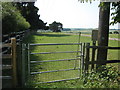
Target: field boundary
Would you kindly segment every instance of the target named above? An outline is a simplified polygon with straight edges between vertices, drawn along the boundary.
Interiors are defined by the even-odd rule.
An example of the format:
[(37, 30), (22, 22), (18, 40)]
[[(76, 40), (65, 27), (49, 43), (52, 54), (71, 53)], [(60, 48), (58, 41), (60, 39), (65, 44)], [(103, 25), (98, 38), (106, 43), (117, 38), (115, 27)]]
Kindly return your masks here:
[(16, 47), (17, 43), (16, 45), (16, 39), (15, 38), (11, 38), (11, 43), (3, 44), (2, 43), (2, 48), (5, 47), (10, 47), (11, 49), (11, 50), (10, 54), (2, 54), (2, 59), (11, 59), (11, 63), (12, 61), (11, 65), (2, 65), (2, 69), (0, 70), (11, 69), (12, 69), (12, 76), (0, 76), (2, 80), (3, 79), (12, 79), (12, 87), (16, 87), (17, 85), (17, 72), (16, 68), (17, 70), (16, 65)]
[[(120, 50), (120, 47), (116, 47), (102, 46), (90, 46), (90, 43), (87, 43), (85, 49), (86, 47), (86, 54), (85, 58), (84, 67), (85, 73), (87, 71), (88, 73), (89, 70), (97, 69), (98, 67), (97, 66), (100, 65), (105, 65), (111, 63), (120, 63), (120, 60), (99, 60), (98, 62), (97, 57), (95, 59), (95, 55), (97, 55), (97, 54), (96, 50), (100, 49), (105, 50), (105, 49), (109, 50), (107, 49), (116, 50)], [(90, 49), (92, 49), (92, 55), (91, 53), (92, 58), (90, 60)], [(89, 66), (91, 65), (91, 69), (90, 68)], [(96, 67), (95, 66), (96, 64)]]
[[(110, 38), (109, 36), (109, 40), (113, 40), (120, 41), (120, 39), (118, 38)], [(91, 37), (91, 35), (81, 34), (81, 36)], [(78, 35), (78, 33), (65, 33), (65, 34)]]

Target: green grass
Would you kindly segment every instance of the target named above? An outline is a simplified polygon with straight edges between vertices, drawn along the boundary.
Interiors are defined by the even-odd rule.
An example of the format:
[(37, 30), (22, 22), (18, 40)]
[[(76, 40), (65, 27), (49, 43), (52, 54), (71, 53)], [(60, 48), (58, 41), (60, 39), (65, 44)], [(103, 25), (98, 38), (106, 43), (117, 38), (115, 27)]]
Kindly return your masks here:
[[(33, 37), (32, 41), (30, 43), (74, 43), (78, 42), (78, 36), (74, 35), (69, 35), (57, 33), (58, 34), (54, 33), (47, 33), (49, 34), (35, 35), (31, 36)], [(47, 73), (38, 75), (34, 75), (36, 76), (31, 78), (36, 80), (35, 81), (35, 82), (38, 81), (38, 82), (42, 81), (43, 82), (57, 80), (73, 78), (78, 77), (79, 73), (79, 71), (78, 70), (74, 70), (72, 71), (63, 71), (51, 73)], [(59, 62), (51, 62), (39, 63), (42, 65), (32, 65), (31, 71), (33, 71), (33, 72), (37, 70), (38, 72), (43, 71), (59, 70), (68, 69), (73, 69), (74, 67), (74, 65), (75, 61), (61, 61)], [(65, 51), (75, 51), (77, 50), (77, 46), (76, 45), (74, 46), (63, 45), (65, 46), (56, 45), (58, 46), (36, 46), (31, 47), (31, 51), (35, 53), (40, 52), (48, 52)], [(34, 59), (39, 61), (50, 60), (67, 59), (77, 58), (76, 57), (76, 53), (72, 53), (68, 54), (60, 53), (62, 54), (53, 54), (33, 55), (31, 56), (31, 60), (35, 60)], [(77, 60), (76, 69), (78, 66), (79, 60), (78, 62)], [(33, 41), (34, 39), (34, 42)]]
[[(65, 34), (61, 33), (44, 33), (42, 34), (32, 35), (27, 38), (24, 42), (29, 43), (77, 43), (78, 41), (78, 35)], [(34, 75), (32, 76), (30, 82), (28, 83), (33, 83), (49, 81), (62, 79), (66, 79), (71, 78), (78, 77), (80, 72), (78, 70), (75, 70), (71, 71), (65, 71), (54, 73), (49, 73)], [(58, 62), (49, 62), (39, 63), (39, 65), (33, 64), (31, 66), (31, 71), (36, 71), (38, 72), (43, 71), (58, 70), (65, 69), (74, 68), (75, 61), (62, 61)], [(83, 88), (82, 81), (78, 79), (79, 80), (74, 80), (59, 82), (54, 83), (44, 84), (33, 85), (33, 84), (27, 87), (42, 88), (76, 88)], [(30, 48), (32, 50), (30, 51), (35, 53), (39, 52), (48, 52), (65, 51), (76, 51), (78, 46), (77, 45), (73, 46), (61, 46), (57, 45), (57, 46), (34, 46)], [(76, 58), (76, 53), (65, 54), (61, 53), (62, 54), (51, 54), (35, 55), (31, 55), (31, 60), (40, 61), (49, 60), (66, 59)], [(118, 59), (118, 51), (113, 50), (109, 50), (108, 54), (108, 58), (109, 60), (114, 59), (112, 60)], [(83, 42), (90, 42), (92, 46), (92, 42), (90, 37), (89, 37), (82, 36), (81, 38), (80, 36), (80, 41)], [(110, 40), (109, 42), (109, 46), (118, 46), (118, 41), (114, 41)], [(77, 61), (76, 67), (79, 67), (79, 61)], [(116, 66), (118, 65), (116, 64), (115, 64)]]
[(112, 38), (119, 38), (120, 40), (120, 34), (110, 34), (109, 37)]
[[(112, 60), (118, 59), (120, 50), (108, 50), (108, 60), (111, 59), (111, 60), (114, 59)], [(112, 47), (119, 47), (120, 43), (120, 41), (109, 40), (109, 46)]]

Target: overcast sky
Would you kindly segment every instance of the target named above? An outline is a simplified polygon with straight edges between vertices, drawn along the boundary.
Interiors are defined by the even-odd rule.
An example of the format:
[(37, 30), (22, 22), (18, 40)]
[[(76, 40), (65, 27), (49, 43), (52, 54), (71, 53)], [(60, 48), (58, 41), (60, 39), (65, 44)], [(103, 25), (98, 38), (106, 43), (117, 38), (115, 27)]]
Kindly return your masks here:
[[(98, 6), (100, 2), (96, 0), (97, 1), (93, 1), (90, 5), (90, 3), (81, 3), (77, 1), (79, 0), (36, 0), (38, 1), (34, 4), (39, 8), (39, 10), (38, 14), (40, 14), (40, 19), (44, 20), (43, 21), (48, 23), (49, 24), (53, 22), (54, 21), (60, 22), (62, 23), (64, 28), (98, 28), (99, 14), (99, 8)], [(116, 28), (117, 30), (118, 26), (119, 25), (114, 25), (116, 26), (110, 26), (110, 28)]]

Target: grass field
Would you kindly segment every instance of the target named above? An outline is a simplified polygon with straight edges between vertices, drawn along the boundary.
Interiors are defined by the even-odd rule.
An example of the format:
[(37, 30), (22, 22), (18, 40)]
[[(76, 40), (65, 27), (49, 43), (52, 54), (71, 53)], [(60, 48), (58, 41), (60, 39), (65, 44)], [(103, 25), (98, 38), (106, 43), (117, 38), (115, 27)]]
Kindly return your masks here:
[(109, 37), (112, 38), (119, 38), (120, 40), (120, 34), (110, 34)]
[[(79, 37), (78, 35), (74, 35), (61, 33), (45, 33), (41, 34), (39, 33), (36, 35), (32, 35), (27, 38), (24, 42), (29, 43), (78, 43), (78, 39)], [(60, 72), (46, 73), (34, 75), (31, 78), (31, 80), (29, 80), (29, 83), (33, 83), (49, 81), (63, 79), (65, 79), (77, 77), (80, 75), (80, 71), (78, 70), (73, 70), (71, 71), (64, 71)], [(59, 62), (47, 62), (36, 64), (31, 64), (31, 71), (33, 72), (48, 71), (53, 70), (70, 69), (74, 68), (76, 62), (76, 68), (79, 67), (79, 61), (61, 61)], [(44, 84), (32, 85), (31, 85), (27, 87), (42, 88), (82, 88), (82, 82), (79, 78), (78, 80), (73, 80), (60, 82)], [(65, 51), (75, 51), (79, 48), (78, 47), (77, 45), (71, 46), (61, 46), (57, 45), (57, 46), (34, 46), (30, 48), (32, 53), (43, 52), (48, 52)], [(69, 59), (76, 58), (77, 53), (64, 54), (62, 53), (60, 54), (51, 54), (35, 55), (31, 55), (31, 61), (39, 61), (50, 60), (65, 59)], [(117, 60), (118, 58), (118, 51), (114, 50), (109, 50), (108, 53), (108, 60)], [(80, 42), (90, 42), (92, 46), (92, 42), (90, 37), (81, 36), (80, 38)], [(114, 41), (110, 40), (109, 42), (109, 46), (113, 46), (118, 47), (118, 41)], [(117, 67), (118, 64), (113, 64)], [(114, 35), (110, 37), (115, 37)]]

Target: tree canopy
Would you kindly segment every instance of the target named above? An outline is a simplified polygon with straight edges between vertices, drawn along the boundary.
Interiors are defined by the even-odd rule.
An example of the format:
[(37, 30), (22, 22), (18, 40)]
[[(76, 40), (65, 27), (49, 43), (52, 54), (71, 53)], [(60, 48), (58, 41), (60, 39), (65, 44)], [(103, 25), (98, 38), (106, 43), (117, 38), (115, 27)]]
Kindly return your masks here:
[(27, 29), (31, 26), (30, 25), (17, 9), (17, 8), (13, 6), (13, 3), (9, 2), (5, 2), (3, 3), (2, 1), (1, 5), (2, 3), (2, 33), (5, 34), (12, 32), (15, 32), (21, 30)]
[(29, 29), (27, 28), (34, 30), (40, 29), (44, 29), (48, 28), (46, 26), (47, 23), (45, 23), (40, 19), (40, 15), (38, 15), (38, 10), (39, 10), (35, 5), (34, 6), (35, 2), (2, 2), (0, 3), (2, 6), (2, 33), (5, 34), (12, 32), (14, 32), (22, 30)]
[(120, 23), (120, 1), (118, 2), (113, 2), (112, 4), (112, 8), (111, 9), (115, 11), (110, 15), (114, 16), (112, 18), (113, 21), (109, 24), (113, 24), (113, 25), (117, 23)]
[(54, 21), (52, 24), (49, 24), (49, 29), (50, 29), (54, 32), (62, 32), (60, 31), (64, 28), (63, 27), (62, 23)]
[(26, 18), (26, 20), (30, 23), (31, 27), (29, 28), (34, 29), (45, 29), (46, 25), (46, 23), (45, 23), (40, 19), (40, 15), (38, 15), (38, 10), (39, 10), (35, 5), (34, 6), (35, 2), (20, 2), (22, 3), (18, 2), (14, 5), (20, 10), (20, 11), (24, 18)]

